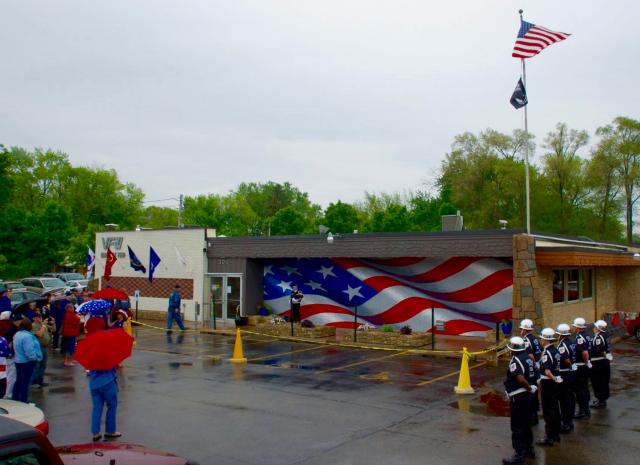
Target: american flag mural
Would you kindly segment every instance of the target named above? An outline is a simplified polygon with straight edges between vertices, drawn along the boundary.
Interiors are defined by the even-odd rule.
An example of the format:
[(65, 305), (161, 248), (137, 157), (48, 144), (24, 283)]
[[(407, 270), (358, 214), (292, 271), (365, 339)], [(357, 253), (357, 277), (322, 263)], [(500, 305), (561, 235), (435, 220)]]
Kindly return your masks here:
[(511, 263), (491, 258), (467, 257), (454, 257), (447, 259), (415, 258), (371, 259), (336, 258), (290, 259), (264, 260), (264, 302), (275, 314), (289, 315), (291, 286), (296, 283), (304, 294), (301, 309), (301, 319), (309, 319), (316, 325), (327, 325), (346, 328), (354, 328), (354, 307), (358, 306), (357, 325), (367, 324), (375, 326), (390, 324), (397, 328), (408, 325), (416, 331), (431, 331), (431, 308), (435, 308), (435, 321), (446, 321), (444, 330), (435, 332), (456, 335), (483, 335), (484, 331), (495, 328), (495, 322), (511, 318), (513, 277)]

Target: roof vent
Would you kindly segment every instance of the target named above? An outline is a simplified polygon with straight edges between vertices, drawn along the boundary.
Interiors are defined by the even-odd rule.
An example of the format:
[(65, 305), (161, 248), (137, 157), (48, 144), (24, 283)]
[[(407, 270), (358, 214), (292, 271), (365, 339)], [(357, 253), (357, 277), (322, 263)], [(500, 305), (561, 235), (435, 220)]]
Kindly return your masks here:
[(442, 231), (459, 231), (463, 230), (463, 216), (460, 215), (460, 211), (458, 210), (456, 215), (442, 215)]

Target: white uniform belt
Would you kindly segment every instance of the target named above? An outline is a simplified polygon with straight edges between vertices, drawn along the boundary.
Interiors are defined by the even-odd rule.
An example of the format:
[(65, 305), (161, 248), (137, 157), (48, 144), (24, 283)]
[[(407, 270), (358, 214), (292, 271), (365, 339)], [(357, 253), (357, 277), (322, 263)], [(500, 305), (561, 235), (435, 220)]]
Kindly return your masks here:
[(559, 369), (560, 372), (570, 372), (573, 370), (570, 368), (567, 368), (563, 369)]
[(592, 360), (590, 361), (596, 361), (603, 360), (607, 357), (595, 357), (590, 359)]
[(530, 392), (526, 389), (524, 388), (520, 388), (516, 390), (511, 392), (507, 392), (508, 397), (512, 397), (518, 394), (526, 392)]
[(540, 380), (550, 380), (554, 381), (554, 378), (551, 378), (546, 375), (540, 375)]
[(584, 363), (577, 363), (574, 365), (579, 366), (583, 366), (586, 364)]

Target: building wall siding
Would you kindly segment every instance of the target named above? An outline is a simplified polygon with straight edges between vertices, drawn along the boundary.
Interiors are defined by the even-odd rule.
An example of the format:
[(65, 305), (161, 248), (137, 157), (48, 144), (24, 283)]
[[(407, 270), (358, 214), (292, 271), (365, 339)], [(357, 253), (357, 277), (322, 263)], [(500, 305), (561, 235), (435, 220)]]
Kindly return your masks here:
[(640, 269), (636, 267), (632, 268), (626, 267), (621, 267), (616, 270), (616, 308), (612, 308), (608, 311), (615, 310), (629, 312), (636, 312), (640, 311)]

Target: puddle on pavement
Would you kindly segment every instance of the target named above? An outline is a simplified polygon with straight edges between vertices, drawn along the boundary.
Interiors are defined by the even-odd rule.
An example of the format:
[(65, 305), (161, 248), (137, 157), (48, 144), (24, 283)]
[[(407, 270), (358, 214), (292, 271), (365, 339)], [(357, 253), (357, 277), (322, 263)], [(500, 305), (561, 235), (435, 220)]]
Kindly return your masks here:
[(635, 356), (640, 355), (640, 351), (636, 349), (627, 349), (617, 348), (612, 350), (612, 353), (618, 355), (631, 355)]
[(182, 366), (193, 366), (193, 363), (191, 362), (172, 362), (168, 363), (168, 365), (170, 368), (176, 369), (181, 367)]
[(48, 392), (53, 393), (71, 393), (76, 391), (75, 387), (71, 386), (62, 386), (64, 387), (49, 388)]
[(456, 401), (449, 404), (450, 407), (456, 408), (462, 411), (488, 416), (493, 416), (508, 417), (510, 414), (510, 405), (507, 399), (501, 394), (495, 391), (490, 391), (480, 396), (480, 400), (483, 404), (472, 403), (470, 398), (460, 398)]

